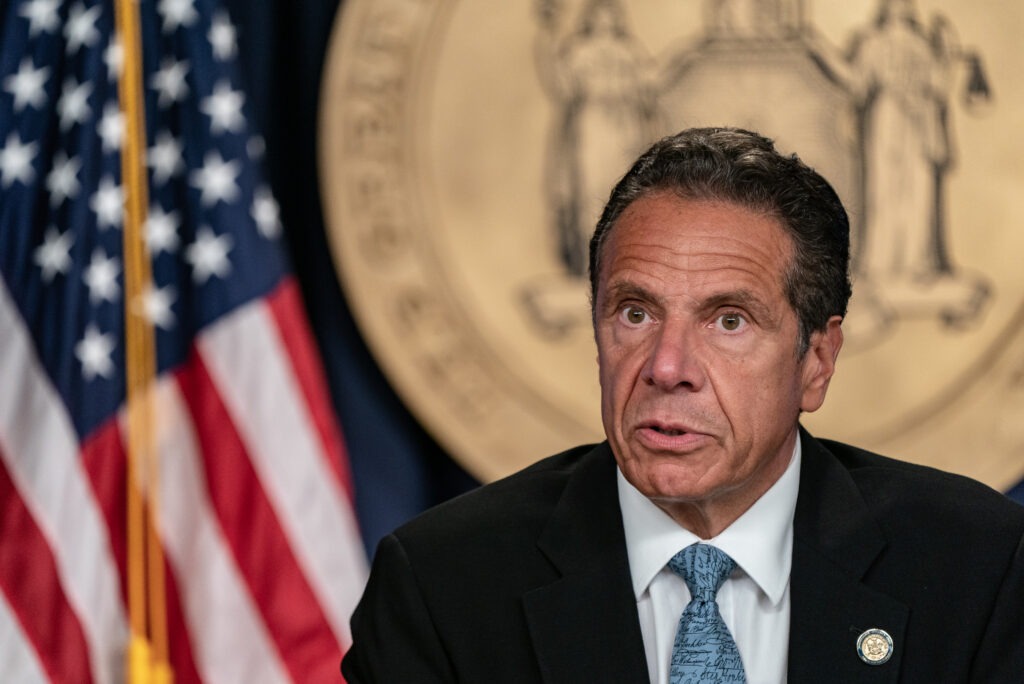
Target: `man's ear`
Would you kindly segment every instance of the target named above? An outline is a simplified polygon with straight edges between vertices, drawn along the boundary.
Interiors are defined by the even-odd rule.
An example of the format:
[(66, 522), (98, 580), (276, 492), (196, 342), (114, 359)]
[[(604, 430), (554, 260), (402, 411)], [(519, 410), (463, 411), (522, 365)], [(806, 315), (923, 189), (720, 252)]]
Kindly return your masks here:
[(808, 349), (802, 361), (802, 371), (803, 393), (801, 403), (801, 410), (808, 412), (816, 411), (822, 404), (825, 398), (829, 383), (835, 371), (836, 361), (843, 342), (843, 335), (841, 327), (842, 317), (833, 315), (828, 321), (824, 329), (813, 332), (810, 337)]

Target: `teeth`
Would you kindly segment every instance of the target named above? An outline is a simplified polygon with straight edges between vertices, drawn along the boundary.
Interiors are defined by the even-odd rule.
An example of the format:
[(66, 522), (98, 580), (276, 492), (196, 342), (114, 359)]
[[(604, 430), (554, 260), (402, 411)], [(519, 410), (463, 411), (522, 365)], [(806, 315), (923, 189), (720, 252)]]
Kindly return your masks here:
[(684, 433), (682, 431), (671, 429), (654, 428), (660, 433), (669, 436), (678, 436)]

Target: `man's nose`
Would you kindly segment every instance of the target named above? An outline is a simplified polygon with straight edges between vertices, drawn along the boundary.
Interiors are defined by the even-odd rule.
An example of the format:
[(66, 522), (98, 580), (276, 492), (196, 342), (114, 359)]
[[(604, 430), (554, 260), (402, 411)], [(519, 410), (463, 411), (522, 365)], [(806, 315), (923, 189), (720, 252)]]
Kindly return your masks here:
[(703, 355), (699, 332), (682, 322), (668, 322), (662, 324), (651, 348), (643, 372), (643, 381), (650, 385), (658, 387), (665, 391), (675, 391), (679, 389), (700, 390), (705, 380), (704, 366), (701, 360)]

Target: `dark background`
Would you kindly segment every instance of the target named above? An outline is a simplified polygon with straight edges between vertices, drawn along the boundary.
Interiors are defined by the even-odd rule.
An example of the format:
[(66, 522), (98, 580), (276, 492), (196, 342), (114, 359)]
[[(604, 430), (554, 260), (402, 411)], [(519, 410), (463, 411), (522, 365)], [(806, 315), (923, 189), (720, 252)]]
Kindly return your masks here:
[[(337, 0), (226, 0), (226, 4), (238, 31), (239, 58), (251, 112), (266, 141), (267, 172), (280, 206), (293, 264), (301, 286), (314, 332), (320, 346), (334, 404), (340, 418), (355, 482), (357, 512), (368, 552), (372, 552), (379, 538), (418, 512), (477, 485), (419, 425), (391, 389), (357, 331), (331, 262), (321, 209), (317, 163), (317, 130), (320, 82), (328, 44), (342, 3)], [(1009, 494), (1024, 504), (1024, 481)]]

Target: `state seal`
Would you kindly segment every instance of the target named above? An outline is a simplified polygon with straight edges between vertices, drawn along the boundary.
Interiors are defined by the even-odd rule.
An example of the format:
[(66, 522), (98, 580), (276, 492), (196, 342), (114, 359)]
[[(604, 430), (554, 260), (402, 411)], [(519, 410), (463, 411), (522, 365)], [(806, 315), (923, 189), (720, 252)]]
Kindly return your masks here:
[(508, 4), (450, 0), (348, 0), (339, 14), (325, 70), (320, 128), (322, 192), (335, 264), (362, 333), (395, 389), (442, 445), (478, 477), (489, 481), (572, 444), (601, 439), (599, 391), (585, 275), (587, 239), (610, 188), (635, 156), (660, 136), (694, 125), (736, 125), (760, 131), (820, 170), (835, 185), (852, 216), (855, 294), (844, 328), (846, 341), (825, 407), (805, 421), (813, 432), (968, 475), (1002, 488), (1018, 482), (1024, 473), (1024, 287), (1021, 185), (1024, 142), (1017, 125), (1024, 111), (1024, 53), (1018, 41), (1024, 6), (1009, 2), (983, 10), (968, 2), (745, 0), (541, 0)]

